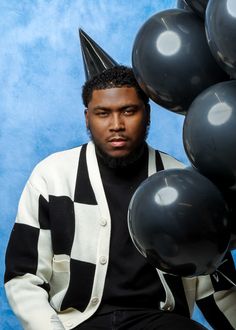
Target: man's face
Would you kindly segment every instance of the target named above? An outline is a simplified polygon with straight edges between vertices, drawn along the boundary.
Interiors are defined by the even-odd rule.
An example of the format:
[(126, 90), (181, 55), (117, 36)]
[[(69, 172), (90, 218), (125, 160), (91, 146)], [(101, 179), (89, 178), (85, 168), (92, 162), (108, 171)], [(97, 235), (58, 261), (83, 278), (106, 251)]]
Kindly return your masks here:
[(146, 129), (149, 122), (149, 110), (145, 108), (145, 104), (143, 102), (138, 96), (134, 87), (122, 87), (118, 88), (114, 88), (95, 90), (93, 91), (92, 98), (88, 105), (88, 109), (85, 111), (86, 123), (88, 129), (89, 129), (95, 144), (107, 155), (111, 157), (118, 158), (127, 156), (144, 142), (146, 133)]

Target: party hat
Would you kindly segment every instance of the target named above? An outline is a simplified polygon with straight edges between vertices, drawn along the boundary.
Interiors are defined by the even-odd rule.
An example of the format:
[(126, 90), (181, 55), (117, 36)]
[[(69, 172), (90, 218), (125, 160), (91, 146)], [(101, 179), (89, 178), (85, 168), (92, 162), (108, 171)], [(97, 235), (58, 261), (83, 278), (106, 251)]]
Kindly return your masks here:
[(92, 38), (90, 38), (80, 27), (79, 32), (81, 47), (81, 49), (83, 58), (85, 75), (86, 76), (86, 80), (90, 80), (90, 79), (108, 69), (117, 65), (119, 64), (111, 58)]

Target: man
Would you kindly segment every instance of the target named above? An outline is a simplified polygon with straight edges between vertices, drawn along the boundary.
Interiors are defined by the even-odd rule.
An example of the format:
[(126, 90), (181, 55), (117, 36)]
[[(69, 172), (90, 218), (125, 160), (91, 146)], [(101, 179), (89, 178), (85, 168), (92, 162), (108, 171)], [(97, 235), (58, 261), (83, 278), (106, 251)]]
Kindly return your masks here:
[[(148, 98), (139, 87), (131, 69), (121, 66), (115, 66), (89, 80), (83, 87), (83, 100), (86, 108), (85, 113), (86, 122), (92, 141), (80, 147), (51, 155), (36, 166), (22, 194), (15, 225), (11, 235), (6, 257), (5, 289), (13, 310), (26, 330), (99, 329), (205, 329), (201, 325), (189, 319), (194, 301), (199, 298), (201, 308), (210, 302), (214, 312), (206, 314), (216, 329), (232, 329), (236, 328), (235, 307), (231, 304), (236, 295), (232, 284), (225, 279), (230, 271), (234, 272), (232, 258), (225, 262), (224, 280), (217, 278), (221, 289), (215, 290), (210, 275), (199, 278), (183, 279), (156, 271), (135, 248), (128, 233), (127, 222), (127, 209), (132, 195), (141, 182), (150, 175), (164, 168), (182, 167), (183, 165), (170, 156), (154, 150), (145, 143), (150, 120), (150, 112)], [(216, 302), (212, 302), (214, 291)], [(218, 315), (214, 313), (218, 308)]]

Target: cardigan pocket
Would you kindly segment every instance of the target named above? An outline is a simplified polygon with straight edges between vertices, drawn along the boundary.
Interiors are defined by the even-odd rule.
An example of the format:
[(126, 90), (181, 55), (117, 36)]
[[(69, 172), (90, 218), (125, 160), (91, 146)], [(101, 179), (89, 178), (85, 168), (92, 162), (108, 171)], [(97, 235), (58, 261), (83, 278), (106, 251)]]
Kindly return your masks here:
[(61, 310), (61, 306), (69, 285), (70, 277), (70, 257), (67, 255), (54, 255), (52, 263), (52, 275), (50, 283), (51, 290), (50, 291), (50, 298), (51, 296), (50, 302), (52, 306), (56, 311), (60, 311)]
[(61, 255), (54, 255), (53, 258), (53, 262), (52, 269), (53, 267), (53, 272), (69, 272), (70, 270), (70, 257), (68, 255), (64, 255), (65, 254)]

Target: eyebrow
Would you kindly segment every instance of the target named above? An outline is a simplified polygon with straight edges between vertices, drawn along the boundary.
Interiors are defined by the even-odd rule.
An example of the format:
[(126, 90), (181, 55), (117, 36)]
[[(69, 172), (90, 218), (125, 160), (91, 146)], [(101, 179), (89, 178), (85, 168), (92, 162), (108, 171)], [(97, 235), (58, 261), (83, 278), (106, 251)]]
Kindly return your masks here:
[[(134, 108), (138, 108), (141, 106), (137, 104), (129, 103), (131, 104), (126, 104), (120, 107), (119, 109), (123, 110), (121, 109), (131, 108), (129, 107)], [(93, 110), (110, 110), (110, 108), (111, 107), (107, 106), (98, 105), (94, 107)]]
[(109, 110), (109, 107), (107, 107), (98, 105), (94, 107), (93, 110)]

